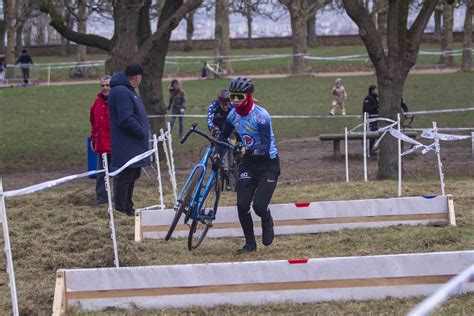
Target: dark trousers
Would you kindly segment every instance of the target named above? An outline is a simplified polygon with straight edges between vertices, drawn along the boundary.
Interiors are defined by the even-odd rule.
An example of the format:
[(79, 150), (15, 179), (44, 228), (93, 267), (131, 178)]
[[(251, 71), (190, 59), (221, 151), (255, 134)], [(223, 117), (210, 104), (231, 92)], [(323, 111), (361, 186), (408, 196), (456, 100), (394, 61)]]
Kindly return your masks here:
[(29, 82), (29, 77), (30, 71), (29, 67), (21, 67), (21, 69), (23, 77), (23, 81), (26, 86)]
[[(370, 139), (369, 142), (369, 152), (371, 155), (375, 153), (373, 153), (373, 149), (375, 142), (378, 140), (374, 139)], [(379, 128), (377, 122), (374, 122), (369, 124), (369, 130), (372, 131), (377, 131)]]
[(179, 120), (179, 136), (181, 137), (183, 134), (184, 127), (183, 124), (184, 118), (182, 117), (171, 116), (170, 119), (170, 127), (172, 131), (176, 118), (180, 119)]
[[(107, 192), (105, 186), (105, 172), (97, 174), (96, 179), (96, 203), (99, 204), (103, 204), (108, 203), (108, 199)], [(102, 155), (98, 153), (97, 158), (97, 170), (103, 169), (103, 162)], [(107, 159), (109, 167), (110, 169), (111, 156), (112, 155), (108, 154)]]
[(252, 245), (256, 245), (252, 217), (250, 213), (250, 205), (253, 201), (253, 208), (256, 214), (261, 217), (262, 223), (264, 223), (272, 217), (268, 207), (277, 184), (278, 177), (280, 173), (280, 168), (279, 157), (274, 159), (263, 161), (256, 161), (249, 158), (245, 158), (240, 165), (239, 170), (239, 176), (237, 184), (237, 204), (239, 220), (243, 230), (247, 244)]
[(141, 168), (127, 168), (119, 174), (114, 177), (114, 195), (115, 209), (122, 212), (129, 212), (133, 210), (134, 205), (132, 200), (135, 181), (140, 177)]

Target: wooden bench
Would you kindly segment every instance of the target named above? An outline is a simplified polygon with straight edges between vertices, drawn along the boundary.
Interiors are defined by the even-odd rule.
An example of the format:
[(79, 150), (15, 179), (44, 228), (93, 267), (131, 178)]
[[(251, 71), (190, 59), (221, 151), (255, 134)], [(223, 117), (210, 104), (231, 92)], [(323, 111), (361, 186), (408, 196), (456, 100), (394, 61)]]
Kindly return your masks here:
[[(341, 155), (340, 146), (341, 141), (344, 141), (346, 135), (342, 134), (321, 134), (318, 138), (322, 141), (333, 141), (333, 156), (338, 157)], [(348, 133), (348, 140), (363, 140), (363, 132), (358, 132), (356, 133)], [(367, 139), (378, 139), (384, 132), (373, 131), (371, 132), (367, 132)], [(406, 135), (412, 138), (416, 138), (418, 134), (416, 131), (401, 131)]]

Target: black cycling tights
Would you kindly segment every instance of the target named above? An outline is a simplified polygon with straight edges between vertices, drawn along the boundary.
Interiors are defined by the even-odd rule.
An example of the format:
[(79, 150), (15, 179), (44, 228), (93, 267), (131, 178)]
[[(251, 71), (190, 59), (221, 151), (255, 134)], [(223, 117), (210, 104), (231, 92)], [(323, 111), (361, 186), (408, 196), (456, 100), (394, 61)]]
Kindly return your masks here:
[(277, 183), (278, 177), (280, 173), (280, 168), (279, 157), (272, 159), (258, 162), (248, 158), (243, 160), (239, 167), (239, 176), (237, 184), (237, 205), (239, 218), (245, 237), (247, 244), (255, 245), (255, 238), (252, 218), (250, 212), (250, 205), (253, 199), (253, 208), (256, 214), (261, 217), (262, 222), (266, 221), (270, 218), (271, 214), (268, 206), (270, 202)]

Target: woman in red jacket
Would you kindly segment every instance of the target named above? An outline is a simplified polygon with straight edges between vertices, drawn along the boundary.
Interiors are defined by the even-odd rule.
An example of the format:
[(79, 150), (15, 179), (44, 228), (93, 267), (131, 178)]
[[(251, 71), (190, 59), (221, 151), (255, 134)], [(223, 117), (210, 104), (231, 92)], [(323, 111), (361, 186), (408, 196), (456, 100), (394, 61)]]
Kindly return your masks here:
[[(92, 105), (90, 111), (91, 137), (91, 144), (93, 151), (98, 154), (97, 166), (97, 170), (103, 169), (102, 154), (107, 152), (107, 157), (109, 164), (111, 160), (110, 127), (108, 100), (108, 95), (110, 91), (110, 76), (103, 76), (100, 81), (100, 91), (97, 95), (95, 100)], [(107, 194), (104, 181), (104, 173), (99, 173), (96, 178), (96, 201), (97, 205), (104, 204), (108, 202)]]

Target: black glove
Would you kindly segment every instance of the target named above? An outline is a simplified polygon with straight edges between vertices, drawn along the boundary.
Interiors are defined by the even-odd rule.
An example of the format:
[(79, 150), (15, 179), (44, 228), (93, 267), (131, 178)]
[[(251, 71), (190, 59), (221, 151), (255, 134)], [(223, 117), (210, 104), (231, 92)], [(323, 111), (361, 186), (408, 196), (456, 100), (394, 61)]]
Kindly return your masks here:
[(218, 139), (221, 132), (219, 128), (215, 127), (213, 129), (212, 127), (211, 134), (214, 138)]
[(211, 160), (212, 162), (212, 169), (213, 171), (217, 171), (222, 165), (222, 159), (219, 154), (215, 154), (212, 158)]

